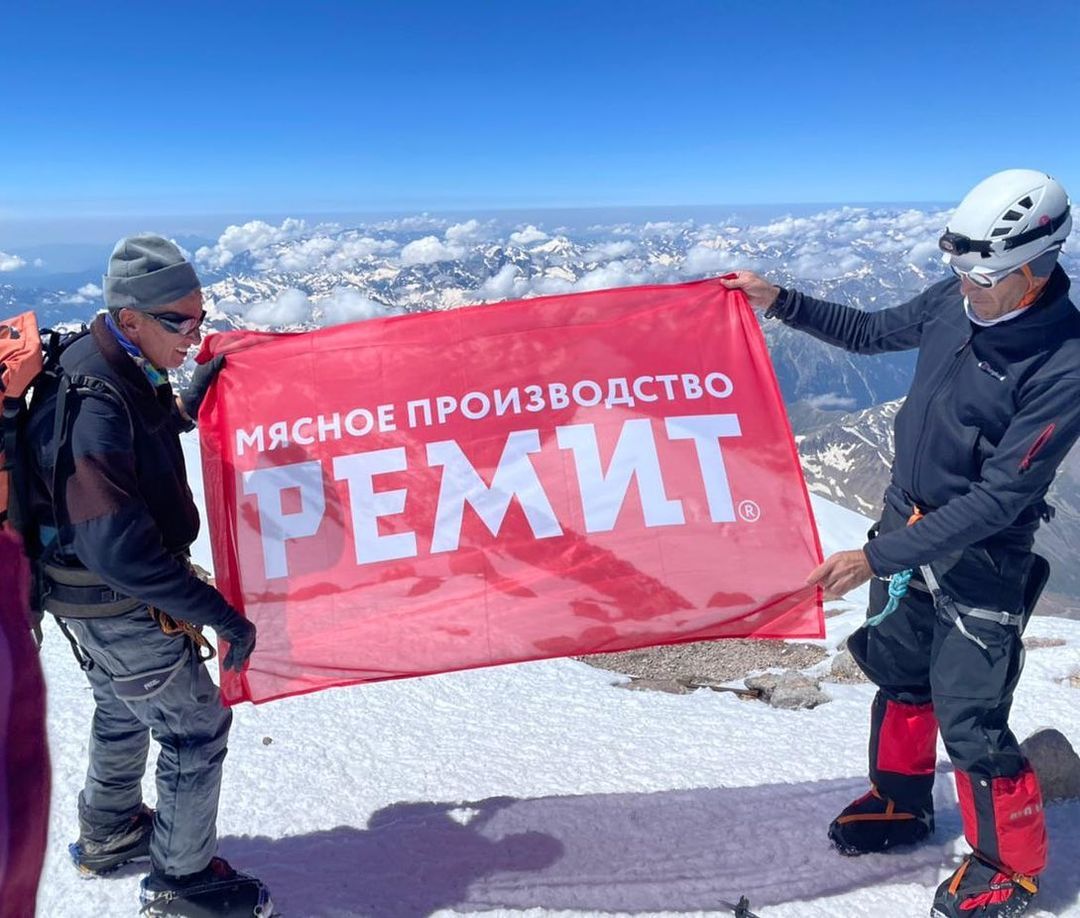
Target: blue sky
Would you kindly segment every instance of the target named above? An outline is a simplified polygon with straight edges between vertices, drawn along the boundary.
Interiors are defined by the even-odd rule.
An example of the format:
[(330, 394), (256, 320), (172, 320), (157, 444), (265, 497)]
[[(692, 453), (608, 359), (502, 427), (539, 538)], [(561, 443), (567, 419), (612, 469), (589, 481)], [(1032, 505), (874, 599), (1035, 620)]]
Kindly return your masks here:
[(9, 3), (0, 32), (0, 78), (8, 96), (0, 131), (0, 220), (115, 214), (264, 213), (665, 204), (954, 201), (986, 173), (1015, 165), (1042, 168), (1080, 189), (1080, 5), (1070, 0), (1040, 4), (916, 2), (632, 2), (266, 2), (115, 3)]

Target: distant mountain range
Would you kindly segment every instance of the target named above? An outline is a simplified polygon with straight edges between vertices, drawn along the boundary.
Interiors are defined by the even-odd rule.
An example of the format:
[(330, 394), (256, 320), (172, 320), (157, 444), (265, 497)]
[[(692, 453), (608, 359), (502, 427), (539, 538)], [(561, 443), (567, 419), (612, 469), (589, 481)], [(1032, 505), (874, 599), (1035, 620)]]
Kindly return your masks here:
[[(299, 330), (379, 315), (455, 308), (464, 304), (634, 284), (679, 282), (745, 267), (817, 296), (871, 310), (902, 302), (945, 274), (935, 242), (947, 215), (941, 211), (841, 208), (801, 217), (783, 217), (752, 224), (679, 222), (593, 225), (576, 229), (472, 220), (456, 223), (425, 216), (353, 227), (311, 226), (293, 219), (276, 226), (256, 221), (228, 228), (215, 243), (198, 248), (193, 254), (204, 281), (211, 329), (255, 328)], [(911, 377), (915, 353), (862, 357), (849, 354), (773, 321), (762, 324), (795, 430), (810, 489), (871, 517), (878, 511), (892, 453), (892, 420)], [(1080, 616), (1080, 567), (1073, 560), (1080, 545), (1080, 456), (1074, 451), (1050, 494), (1059, 515), (1040, 533), (1039, 546), (1055, 564), (1048, 609)], [(43, 324), (87, 320), (100, 306), (100, 294), (83, 274), (72, 274), (70, 286), (16, 286), (13, 271), (0, 284), (0, 313), (35, 307)], [(1065, 269), (1075, 275), (1076, 260), (1064, 257)]]

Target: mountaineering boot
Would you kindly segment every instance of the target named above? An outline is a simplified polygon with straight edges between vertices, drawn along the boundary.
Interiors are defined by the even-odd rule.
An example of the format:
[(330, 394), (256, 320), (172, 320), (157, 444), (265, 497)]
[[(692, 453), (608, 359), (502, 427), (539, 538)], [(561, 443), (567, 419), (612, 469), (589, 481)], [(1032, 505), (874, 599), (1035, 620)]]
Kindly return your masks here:
[(237, 872), (223, 858), (214, 857), (206, 868), (196, 873), (178, 877), (152, 872), (142, 880), (140, 889), (141, 915), (169, 918), (270, 918), (274, 912), (268, 888), (259, 880), (249, 875)]
[(932, 807), (907, 810), (882, 795), (873, 786), (869, 792), (846, 807), (830, 825), (827, 835), (840, 854), (847, 856), (881, 852), (897, 847), (917, 844), (928, 838), (934, 832), (934, 817)]
[(76, 867), (86, 876), (99, 876), (107, 874), (128, 862), (149, 857), (149, 848), (153, 825), (154, 811), (144, 805), (130, 819), (103, 837), (91, 837), (85, 827), (76, 842), (69, 845), (69, 853)]
[(1037, 879), (1021, 874), (1012, 874), (974, 855), (969, 855), (951, 877), (939, 885), (930, 918), (1015, 918), (1026, 912), (1038, 890)]

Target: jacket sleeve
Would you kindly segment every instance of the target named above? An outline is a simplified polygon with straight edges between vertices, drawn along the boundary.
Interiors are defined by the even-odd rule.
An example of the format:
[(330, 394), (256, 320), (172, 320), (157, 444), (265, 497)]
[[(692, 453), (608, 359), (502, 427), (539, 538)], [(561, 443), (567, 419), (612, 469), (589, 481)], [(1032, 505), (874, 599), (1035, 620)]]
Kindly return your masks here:
[(75, 554), (86, 568), (99, 576), (110, 588), (154, 606), (173, 617), (198, 624), (218, 625), (237, 615), (217, 590), (204, 582), (165, 548), (158, 528), (138, 488), (131, 430), (123, 407), (101, 396), (80, 397), (70, 424), (71, 462), (61, 483), (57, 484), (71, 529)]
[(782, 289), (779, 297), (766, 314), (832, 345), (860, 354), (872, 354), (913, 349), (920, 345), (923, 327), (928, 313), (944, 288), (955, 281), (946, 280), (927, 289), (902, 305), (875, 311), (870, 311), (816, 299), (798, 291)]
[(1022, 406), (1014, 417), (992, 457), (983, 464), (980, 480), (973, 482), (968, 491), (923, 517), (916, 525), (895, 530), (868, 542), (864, 549), (875, 575), (883, 576), (926, 563), (991, 536), (1013, 523), (1024, 509), (1044, 496), (1059, 466), (1080, 435), (1080, 375), (1044, 381), (1022, 400)]

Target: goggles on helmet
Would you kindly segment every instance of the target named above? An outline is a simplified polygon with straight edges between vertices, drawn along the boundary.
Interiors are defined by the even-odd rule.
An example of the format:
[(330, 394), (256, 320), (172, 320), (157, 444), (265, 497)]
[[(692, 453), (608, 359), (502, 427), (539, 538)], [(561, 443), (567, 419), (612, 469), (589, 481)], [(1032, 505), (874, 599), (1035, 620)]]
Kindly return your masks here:
[(203, 309), (198, 317), (192, 317), (177, 313), (146, 313), (152, 318), (169, 331), (173, 333), (187, 336), (192, 334), (199, 328), (206, 317), (207, 312)]
[(1052, 235), (1061, 227), (1069, 216), (1070, 212), (1067, 208), (1061, 215), (1022, 233), (1002, 239), (988, 240), (974, 240), (964, 234), (946, 230), (938, 240), (939, 249), (951, 255), (961, 256), (974, 252), (985, 258), (996, 252), (1007, 252), (1043, 237)]

